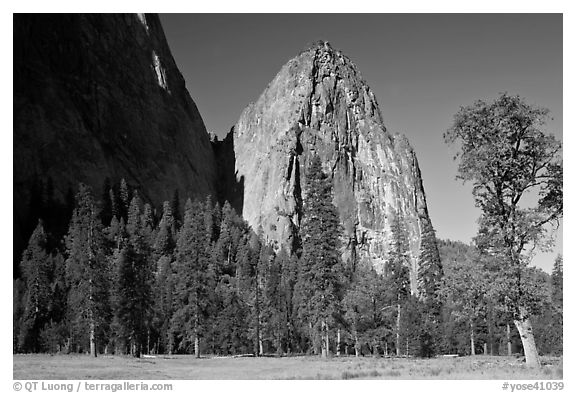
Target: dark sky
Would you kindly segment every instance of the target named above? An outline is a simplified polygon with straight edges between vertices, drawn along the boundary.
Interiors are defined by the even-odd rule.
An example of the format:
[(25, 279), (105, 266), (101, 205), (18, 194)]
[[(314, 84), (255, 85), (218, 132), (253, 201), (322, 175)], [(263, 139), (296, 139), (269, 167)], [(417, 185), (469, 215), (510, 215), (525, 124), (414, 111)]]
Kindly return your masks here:
[[(522, 95), (529, 103), (549, 108), (554, 119), (547, 124), (549, 131), (562, 138), (562, 14), (175, 14), (162, 14), (161, 20), (174, 57), (186, 80), (188, 89), (199, 109), (208, 130), (222, 136), (235, 124), (245, 106), (256, 100), (284, 63), (318, 39), (325, 40), (351, 58), (375, 94), (388, 129), (407, 135), (417, 154), (421, 169), (431, 217), (439, 237), (469, 242), (475, 234), (479, 210), (474, 207), (470, 186), (455, 180), (456, 164), (452, 159), (455, 150), (444, 144), (442, 136), (460, 106), (470, 105), (475, 99), (493, 99), (501, 92)], [(550, 272), (555, 255), (563, 249), (560, 231), (555, 252), (536, 256), (535, 264)]]

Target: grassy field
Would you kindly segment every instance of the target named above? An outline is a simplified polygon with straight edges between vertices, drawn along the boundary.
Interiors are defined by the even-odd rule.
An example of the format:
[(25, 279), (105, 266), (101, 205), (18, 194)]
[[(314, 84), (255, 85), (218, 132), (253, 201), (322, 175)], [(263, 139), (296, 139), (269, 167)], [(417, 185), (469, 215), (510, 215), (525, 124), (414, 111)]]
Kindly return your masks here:
[(324, 360), (317, 357), (253, 358), (208, 358), (196, 359), (191, 356), (159, 356), (155, 358), (138, 359), (119, 356), (101, 356), (94, 358), (84, 355), (13, 355), (13, 378), (19, 380), (44, 379), (130, 379), (135, 380), (158, 379), (352, 379), (562, 379), (562, 358), (543, 358), (544, 367), (536, 370), (528, 368), (516, 358), (489, 356), (425, 359), (365, 358), (343, 357)]

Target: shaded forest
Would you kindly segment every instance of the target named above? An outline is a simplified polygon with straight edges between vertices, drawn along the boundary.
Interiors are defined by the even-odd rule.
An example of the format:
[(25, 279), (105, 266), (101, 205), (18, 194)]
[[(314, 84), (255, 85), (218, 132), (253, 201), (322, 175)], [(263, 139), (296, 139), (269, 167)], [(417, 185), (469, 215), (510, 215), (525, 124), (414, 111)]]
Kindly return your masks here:
[[(14, 281), (13, 334), (14, 352), (49, 352), (105, 354), (169, 354), (178, 353), (226, 355), (292, 355), (296, 354), (430, 357), (443, 354), (511, 354), (523, 351), (511, 314), (493, 288), (499, 277), (494, 257), (481, 249), (458, 242), (437, 240), (432, 227), (423, 228), (418, 273), (418, 295), (410, 293), (406, 231), (398, 216), (390, 217), (393, 229), (383, 273), (354, 259), (345, 264), (341, 258), (342, 243), (337, 211), (332, 202), (332, 181), (322, 170), (318, 156), (308, 168), (303, 217), (298, 249), (291, 254), (280, 245), (268, 243), (258, 228), (250, 228), (227, 202), (222, 206), (211, 199), (181, 201), (178, 193), (159, 210), (142, 200), (138, 191), (123, 181), (115, 185), (107, 181), (99, 199), (89, 187), (80, 184), (76, 194), (64, 204), (51, 200), (49, 183), (40, 185), (31, 202), (39, 219), (20, 261), (20, 276)], [(528, 269), (525, 277), (538, 307), (532, 310), (535, 337), (541, 354), (562, 354), (562, 256), (557, 256), (552, 277), (537, 268)]]

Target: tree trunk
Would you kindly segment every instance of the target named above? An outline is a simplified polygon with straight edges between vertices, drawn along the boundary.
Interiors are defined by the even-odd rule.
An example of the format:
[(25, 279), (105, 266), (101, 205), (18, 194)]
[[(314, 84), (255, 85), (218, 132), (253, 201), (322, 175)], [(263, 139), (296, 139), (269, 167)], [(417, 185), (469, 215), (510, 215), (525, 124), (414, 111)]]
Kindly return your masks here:
[(199, 300), (198, 292), (196, 292), (195, 308), (196, 316), (195, 314), (194, 327), (194, 353), (196, 358), (200, 358), (200, 340), (199, 336), (200, 324), (200, 308), (198, 298)]
[(355, 357), (359, 357), (359, 345), (358, 334), (356, 329), (355, 327), (354, 334), (354, 338), (355, 342), (354, 346), (355, 352)]
[(147, 344), (146, 353), (149, 354), (150, 354), (150, 330), (148, 327), (147, 332)]
[(258, 356), (262, 356), (263, 354), (263, 342), (261, 337), (260, 336), (258, 340), (259, 346), (259, 352)]
[(408, 356), (409, 356), (409, 339), (410, 338), (406, 337), (406, 346), (405, 355)]
[(310, 333), (310, 337), (312, 342), (312, 346), (313, 354), (316, 355), (319, 353), (318, 346), (318, 341), (317, 332), (315, 332), (312, 326), (312, 324), (310, 321), (308, 324), (308, 328)]
[[(537, 350), (532, 327), (531, 323), (527, 315), (523, 318), (513, 320), (519, 332), (521, 338), (524, 351), (526, 364), (527, 366), (540, 367), (540, 362)], [(521, 315), (526, 313), (521, 311)]]
[(475, 351), (474, 332), (474, 325), (472, 320), (470, 320), (470, 335), (471, 355), (473, 356), (475, 355)]
[(200, 358), (200, 353), (199, 336), (196, 334), (194, 342), (194, 350), (195, 356), (196, 358)]
[[(287, 321), (288, 340), (286, 347), (287, 353), (289, 355), (291, 354), (292, 350), (293, 341), (292, 338), (292, 331), (290, 322), (288, 322)], [(288, 321), (290, 320), (288, 316), (287, 319)]]
[(66, 354), (70, 354), (71, 350), (71, 337), (69, 336), (66, 341), (64, 348), (64, 350)]
[[(95, 332), (96, 328), (94, 312), (93, 295), (93, 280), (91, 275), (88, 280), (89, 290), (88, 302), (89, 312), (89, 330), (90, 352), (91, 356), (95, 357), (97, 356), (96, 343)], [(90, 217), (88, 239), (88, 264), (91, 269), (92, 265), (92, 262), (94, 258), (93, 251), (93, 246), (92, 242), (93, 236), (94, 211), (93, 206), (90, 206)]]
[(90, 352), (91, 356), (96, 357), (97, 357), (96, 345), (95, 332), (95, 324), (93, 320), (93, 318), (90, 322)]
[(327, 321), (324, 320), (322, 323), (322, 328), (323, 336), (321, 342), (322, 340), (321, 346), (322, 344), (322, 356), (323, 358), (327, 358), (329, 353), (329, 334), (328, 325)]
[(400, 330), (401, 310), (401, 306), (399, 302), (397, 305), (397, 311), (396, 330), (396, 355), (400, 357)]
[(489, 308), (489, 312), (487, 320), (488, 332), (489, 352), (490, 355), (493, 356), (493, 344), (494, 340), (493, 327), (493, 313), (492, 308)]
[(507, 352), (508, 356), (512, 356), (511, 336), (511, 332), (510, 325), (508, 322), (507, 327)]
[(256, 298), (255, 302), (256, 320), (256, 332), (255, 353), (258, 358), (261, 355), (262, 347), (261, 339), (260, 334), (260, 319), (259, 290), (258, 275), (256, 278)]
[(488, 355), (488, 345), (485, 341), (483, 348), (483, 353), (484, 355)]
[(337, 344), (336, 353), (338, 357), (340, 356), (340, 352), (341, 338), (340, 328), (338, 328), (337, 331)]
[(283, 351), (282, 345), (281, 342), (281, 332), (279, 328), (278, 331), (277, 330), (275, 340), (276, 354), (278, 355), (282, 355)]

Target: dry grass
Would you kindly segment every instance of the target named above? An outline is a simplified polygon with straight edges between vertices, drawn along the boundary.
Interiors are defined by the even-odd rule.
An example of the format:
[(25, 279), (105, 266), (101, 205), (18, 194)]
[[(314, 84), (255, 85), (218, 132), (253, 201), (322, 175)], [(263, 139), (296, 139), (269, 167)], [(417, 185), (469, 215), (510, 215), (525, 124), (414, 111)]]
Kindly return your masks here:
[(453, 358), (420, 359), (388, 358), (360, 358), (348, 357), (321, 359), (317, 357), (253, 358), (208, 358), (196, 359), (191, 356), (161, 356), (151, 359), (137, 359), (119, 356), (103, 356), (92, 358), (86, 355), (14, 355), (13, 376), (17, 380), (47, 379), (197, 379), (453, 379), (562, 379), (562, 358), (546, 358), (541, 369), (528, 368), (516, 358), (484, 356)]

